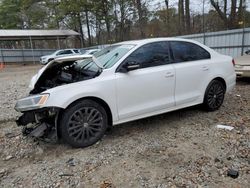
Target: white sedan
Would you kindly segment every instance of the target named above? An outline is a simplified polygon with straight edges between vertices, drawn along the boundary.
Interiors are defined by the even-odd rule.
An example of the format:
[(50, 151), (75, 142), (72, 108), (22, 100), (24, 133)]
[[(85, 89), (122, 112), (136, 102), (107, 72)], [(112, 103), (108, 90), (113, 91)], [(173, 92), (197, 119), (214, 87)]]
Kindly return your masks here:
[(76, 49), (61, 49), (63, 50), (58, 50), (53, 53), (49, 55), (47, 55), (40, 57), (40, 62), (42, 65), (46, 65), (49, 62), (55, 59), (56, 58), (68, 56), (81, 54), (80, 53), (80, 50)]
[(108, 127), (119, 124), (191, 106), (201, 104), (209, 111), (213, 111), (219, 109), (223, 102), (225, 93), (232, 90), (235, 85), (236, 76), (232, 58), (218, 53), (206, 46), (194, 41), (175, 38), (158, 38), (124, 42), (115, 44), (98, 52), (91, 58), (83, 60), (79, 58), (54, 60), (41, 69), (33, 78), (30, 85), (31, 89), (30, 96), (17, 101), (15, 109), (23, 114), (17, 121), (18, 125), (24, 126), (23, 134), (38, 137), (61, 138), (67, 143), (74, 147), (85, 147), (93, 144), (100, 140)]

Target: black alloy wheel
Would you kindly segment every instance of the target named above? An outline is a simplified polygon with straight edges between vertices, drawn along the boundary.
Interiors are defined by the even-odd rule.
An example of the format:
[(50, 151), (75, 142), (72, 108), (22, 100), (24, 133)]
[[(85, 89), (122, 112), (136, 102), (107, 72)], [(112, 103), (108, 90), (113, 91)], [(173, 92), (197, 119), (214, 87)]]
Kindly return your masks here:
[(94, 101), (90, 100), (84, 100), (69, 107), (64, 113), (62, 117), (61, 124), (61, 132), (63, 140), (67, 143), (74, 147), (86, 147), (91, 145), (95, 143), (102, 138), (107, 128), (107, 115), (104, 108), (100, 105)]
[(223, 104), (225, 92), (225, 88), (224, 84), (220, 81), (216, 80), (213, 80), (208, 86), (205, 94), (204, 103), (203, 103), (206, 109), (210, 111), (214, 111), (220, 108), (221, 105)]

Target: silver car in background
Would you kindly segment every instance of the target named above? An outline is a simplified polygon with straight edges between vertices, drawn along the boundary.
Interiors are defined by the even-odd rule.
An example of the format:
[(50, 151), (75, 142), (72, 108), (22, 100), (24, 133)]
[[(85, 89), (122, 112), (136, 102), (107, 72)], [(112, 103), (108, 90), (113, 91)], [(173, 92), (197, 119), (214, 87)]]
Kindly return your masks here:
[(77, 55), (81, 53), (80, 50), (76, 49), (61, 49), (63, 50), (58, 50), (53, 53), (49, 55), (43, 56), (40, 58), (40, 62), (42, 65), (46, 65), (49, 62), (55, 59), (56, 58), (63, 57), (71, 55)]
[(236, 75), (239, 77), (250, 77), (250, 50), (246, 51), (244, 55), (237, 58), (235, 58), (235, 67)]

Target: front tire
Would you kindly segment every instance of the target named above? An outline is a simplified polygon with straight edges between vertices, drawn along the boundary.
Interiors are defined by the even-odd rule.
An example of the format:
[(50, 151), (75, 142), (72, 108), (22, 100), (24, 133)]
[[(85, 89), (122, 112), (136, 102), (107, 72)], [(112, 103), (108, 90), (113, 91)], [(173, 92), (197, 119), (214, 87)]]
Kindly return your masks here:
[(217, 80), (212, 80), (214, 81), (211, 81), (206, 90), (204, 98), (203, 106), (204, 106), (206, 110), (210, 111), (214, 111), (219, 109), (223, 103), (224, 99), (225, 91), (225, 87), (223, 83), (221, 81)]
[(62, 138), (64, 141), (74, 147), (86, 147), (92, 145), (98, 141), (102, 138), (108, 126), (107, 114), (104, 108), (93, 100), (82, 100), (72, 105), (66, 109), (62, 116), (60, 126)]

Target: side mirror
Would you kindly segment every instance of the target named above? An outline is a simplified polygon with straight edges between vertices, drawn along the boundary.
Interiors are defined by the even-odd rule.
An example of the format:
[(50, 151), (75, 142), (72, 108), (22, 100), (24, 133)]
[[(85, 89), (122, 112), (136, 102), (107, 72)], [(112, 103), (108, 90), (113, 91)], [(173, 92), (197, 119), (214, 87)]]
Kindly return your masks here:
[(125, 72), (123, 73), (135, 70), (140, 68), (140, 64), (138, 62), (132, 61), (128, 61), (130, 62), (126, 62), (122, 67), (122, 72)]

